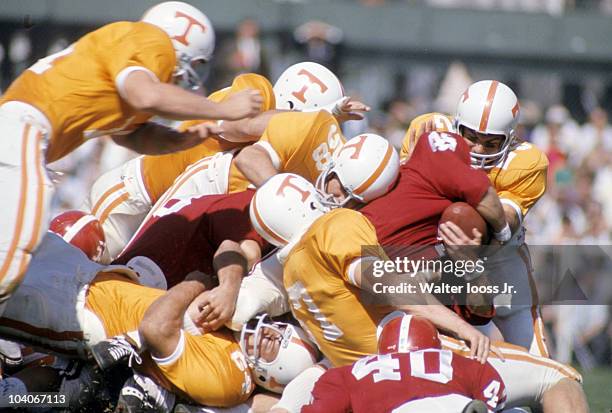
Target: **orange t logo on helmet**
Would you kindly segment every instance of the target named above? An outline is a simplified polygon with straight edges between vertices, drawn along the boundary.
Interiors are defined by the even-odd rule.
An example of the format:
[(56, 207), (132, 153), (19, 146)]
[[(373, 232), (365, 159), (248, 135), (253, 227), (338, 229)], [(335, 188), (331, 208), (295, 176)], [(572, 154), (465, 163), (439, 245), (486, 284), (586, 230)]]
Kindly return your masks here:
[[(367, 138), (367, 135), (360, 135), (358, 141), (350, 144), (347, 141), (347, 144), (343, 145), (339, 153), (341, 153), (345, 150), (350, 148), (354, 148), (355, 149), (354, 153), (349, 157), (352, 159), (358, 159), (363, 146)], [(353, 140), (355, 139), (350, 139)]]
[[(303, 75), (307, 77), (309, 81), (309, 83), (314, 85), (318, 85), (322, 93), (326, 92), (328, 88), (321, 80), (309, 71), (303, 68), (298, 72), (298, 75)], [(304, 85), (299, 91), (293, 92), (292, 91), (292, 95), (298, 99), (303, 103), (306, 103), (305, 93), (311, 85)]]
[(285, 188), (290, 187), (298, 191), (301, 195), (301, 202), (305, 202), (308, 197), (310, 194), (307, 190), (303, 190), (298, 186), (297, 185), (292, 183), (291, 180), (296, 178), (296, 177), (292, 175), (288, 175), (283, 181), (279, 187), (276, 194), (285, 196), (284, 192)]
[(187, 36), (191, 30), (192, 26), (198, 26), (202, 28), (202, 32), (206, 32), (206, 27), (200, 22), (194, 18), (180, 11), (175, 11), (175, 17), (182, 17), (187, 19), (189, 23), (182, 35), (172, 37), (172, 39), (177, 41), (181, 43), (186, 46), (190, 45), (187, 40)]

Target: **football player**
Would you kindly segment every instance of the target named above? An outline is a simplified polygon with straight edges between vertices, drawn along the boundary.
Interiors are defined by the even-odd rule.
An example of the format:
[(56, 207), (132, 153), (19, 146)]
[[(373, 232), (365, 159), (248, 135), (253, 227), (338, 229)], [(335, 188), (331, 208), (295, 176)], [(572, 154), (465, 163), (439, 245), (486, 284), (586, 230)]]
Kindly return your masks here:
[[(237, 339), (227, 330), (205, 333), (197, 326), (206, 311), (201, 301), (206, 289), (210, 287), (210, 279), (198, 273), (167, 291), (139, 285), (139, 273), (149, 270), (132, 262), (135, 269), (121, 265), (105, 266), (89, 261), (81, 251), (68, 244), (55, 234), (49, 232), (43, 240), (43, 247), (36, 254), (21, 286), (10, 300), (0, 324), (2, 334), (65, 355), (85, 357), (91, 352), (100, 367), (105, 368), (121, 360), (126, 360), (141, 373), (149, 377), (166, 389), (199, 404), (218, 406), (233, 406), (246, 400), (253, 389), (251, 370)], [(292, 352), (298, 366), (313, 364), (316, 357), (307, 346), (312, 344), (301, 341), (302, 333), (281, 324), (276, 326), (281, 333), (247, 337), (246, 347), (259, 343), (264, 358), (271, 362), (288, 349), (288, 339), (304, 349)], [(217, 252), (215, 266), (219, 280), (242, 277), (245, 264), (236, 244), (226, 242)], [(269, 371), (269, 380), (284, 384), (293, 377), (276, 375), (277, 369)], [(306, 357), (306, 363), (302, 365), (298, 355)]]
[[(293, 174), (279, 174), (269, 179), (256, 193), (251, 202), (250, 212), (252, 224), (258, 232), (271, 243), (281, 248), (277, 256), (283, 267), (283, 281), (293, 315), (311, 336), (327, 359), (335, 366), (350, 364), (364, 355), (372, 354), (376, 351), (374, 332), (379, 321), (390, 311), (389, 306), (365, 304), (362, 299), (366, 291), (362, 289), (362, 271), (374, 260), (386, 260), (386, 255), (380, 248), (374, 227), (364, 215), (354, 210), (339, 208), (328, 213), (316, 189), (303, 178)], [(426, 317), (439, 326), (471, 342), (472, 352), (482, 363), (486, 360), (489, 349), (488, 343), (483, 335), (455, 314), (425, 294), (414, 294), (406, 299), (414, 301), (413, 305), (405, 305), (408, 310)]]
[[(170, 199), (156, 214), (149, 217), (135, 235), (123, 252), (113, 263), (125, 264), (135, 257), (147, 257), (159, 266), (168, 285), (172, 286), (181, 281), (192, 271), (213, 272), (212, 260), (216, 250), (226, 239), (239, 243), (243, 254), (247, 257), (247, 268), (251, 268), (269, 248), (269, 244), (256, 233), (251, 224), (249, 216), (249, 207), (254, 191), (247, 190), (236, 194), (200, 196)], [(387, 140), (377, 135), (365, 134), (348, 140), (339, 152), (337, 169), (346, 187), (362, 202), (367, 202), (383, 194), (396, 180), (399, 166), (398, 155)], [(239, 308), (238, 314), (234, 315), (233, 323), (239, 330), (245, 322), (243, 314), (251, 311), (251, 303), (258, 299), (265, 300), (269, 293), (265, 288), (272, 288), (258, 270), (241, 282), (240, 291), (225, 288), (213, 289), (213, 293), (217, 295), (215, 302), (210, 304), (211, 314), (217, 314), (218, 318), (212, 316), (203, 323), (204, 328), (217, 328), (233, 315), (235, 306)], [(279, 299), (274, 307), (276, 316), (288, 311), (286, 304), (281, 304)]]
[[(259, 90), (264, 99), (261, 114), (252, 119), (223, 123), (224, 134), (208, 137), (203, 143), (186, 151), (160, 156), (146, 156), (132, 160), (100, 177), (94, 185), (85, 209), (90, 210), (103, 223), (108, 241), (103, 261), (107, 262), (118, 254), (136, 230), (147, 213), (166, 191), (174, 195), (197, 194), (217, 194), (226, 192), (227, 169), (236, 151), (248, 144), (259, 139), (271, 117), (276, 113), (275, 108), (312, 112), (324, 109), (334, 114), (339, 121), (363, 117), (359, 111), (369, 109), (364, 105), (344, 98), (342, 84), (333, 73), (321, 65), (310, 62), (302, 62), (289, 67), (278, 79), (273, 89), (268, 80), (261, 76), (253, 74), (239, 75), (231, 86), (214, 93), (209, 98), (215, 101), (225, 99), (229, 96), (247, 88)], [(180, 129), (194, 130), (206, 125), (212, 121), (193, 120), (182, 123)], [(216, 154), (217, 158), (208, 158)]]
[(199, 10), (183, 2), (165, 2), (151, 8), (140, 21), (111, 23), (86, 35), (64, 50), (40, 60), (20, 75), (9, 87), (0, 100), (0, 114), (4, 138), (1, 149), (2, 199), (1, 205), (4, 212), (0, 225), (0, 303), (4, 302), (19, 284), (35, 249), (48, 225), (48, 208), (52, 193), (52, 184), (45, 170), (45, 164), (63, 158), (86, 140), (110, 134), (117, 143), (141, 153), (159, 154), (188, 148), (200, 142), (203, 136), (219, 129), (214, 126), (198, 133), (180, 133), (146, 121), (155, 115), (181, 119), (207, 118), (218, 119), (238, 119), (255, 114), (261, 105), (261, 97), (257, 92), (245, 91), (222, 103), (216, 103), (172, 84), (173, 79), (181, 77), (192, 80), (194, 72), (192, 65), (210, 59), (214, 43), (214, 32), (208, 18)]
[[(312, 402), (301, 410), (305, 413), (324, 412), (359, 412), (382, 411), (423, 412), (428, 411), (440, 413), (484, 413), (502, 410), (505, 402), (505, 385), (499, 374), (488, 362), (484, 364), (443, 349), (438, 333), (434, 326), (424, 318), (406, 315), (382, 321), (377, 330), (377, 355), (367, 356), (350, 365), (327, 370), (317, 381), (312, 392)], [(482, 401), (472, 404), (472, 399)]]
[[(524, 217), (546, 190), (547, 158), (538, 148), (515, 135), (519, 112), (518, 99), (512, 90), (501, 82), (488, 80), (474, 83), (462, 95), (459, 101), (453, 129), (469, 141), (472, 165), (486, 172), (501, 201), (508, 226), (504, 231), (511, 235), (501, 252), (488, 258), (487, 265), (492, 282), (500, 285), (506, 281), (515, 286), (516, 293), (512, 297), (500, 296), (494, 298), (495, 315), (493, 320), (507, 342), (529, 348), (532, 353), (543, 356), (548, 356), (538, 304), (538, 296), (532, 275), (533, 271), (529, 251), (524, 241)], [(425, 124), (417, 118), (411, 128), (425, 131), (449, 126), (447, 121)], [(457, 227), (452, 232), (442, 229), (441, 233), (453, 238), (453, 243), (460, 244), (472, 237), (465, 234)], [(410, 131), (404, 139), (404, 155), (409, 153), (411, 136), (419, 133)], [(439, 119), (444, 119), (444, 115), (434, 114)]]

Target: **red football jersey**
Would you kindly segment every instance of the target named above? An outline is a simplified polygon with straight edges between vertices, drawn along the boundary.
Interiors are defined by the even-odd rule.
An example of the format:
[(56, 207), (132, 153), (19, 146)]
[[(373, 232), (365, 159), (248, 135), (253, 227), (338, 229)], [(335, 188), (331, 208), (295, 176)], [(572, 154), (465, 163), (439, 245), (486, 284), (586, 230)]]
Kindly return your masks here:
[(368, 356), (351, 365), (330, 369), (318, 379), (312, 393), (313, 401), (302, 409), (303, 413), (322, 413), (351, 412), (358, 413), (389, 412), (417, 399), (455, 394), (484, 401), (490, 411), (498, 411), (502, 409), (506, 399), (504, 383), (498, 373), (489, 363), (481, 364), (476, 361), (454, 354), (448, 350), (428, 349), (406, 353), (400, 353)]
[(431, 245), (436, 243), (438, 223), (442, 212), (453, 202), (464, 201), (474, 207), (479, 204), (490, 185), (489, 181), (485, 173), (470, 166), (469, 147), (461, 136), (445, 132), (432, 132), (421, 136), (409, 161), (400, 167), (400, 176), (397, 184), (390, 192), (366, 205), (360, 210), (372, 223), (376, 229), (380, 244), (385, 246), (396, 245)]
[(256, 241), (265, 250), (269, 244), (257, 234), (250, 222), (249, 205), (255, 191), (249, 190), (243, 192), (226, 195), (207, 195), (193, 198), (171, 199), (143, 224), (122, 253), (112, 264), (125, 264), (134, 256), (145, 256), (153, 260), (164, 272), (169, 288), (182, 281), (187, 274), (196, 270), (213, 275), (212, 259), (216, 250), (224, 240), (241, 241), (247, 239)]

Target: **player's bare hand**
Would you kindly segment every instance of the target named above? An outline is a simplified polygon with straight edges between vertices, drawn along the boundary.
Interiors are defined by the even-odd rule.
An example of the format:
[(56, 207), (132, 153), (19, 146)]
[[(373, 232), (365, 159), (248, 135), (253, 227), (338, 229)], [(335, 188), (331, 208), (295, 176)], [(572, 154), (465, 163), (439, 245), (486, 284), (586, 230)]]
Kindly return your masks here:
[(189, 127), (186, 131), (190, 133), (197, 134), (199, 138), (203, 139), (213, 135), (221, 135), (224, 131), (221, 125), (214, 123), (204, 122), (197, 125)]
[(234, 313), (239, 290), (239, 286), (226, 285), (228, 286), (219, 286), (203, 293), (197, 298), (197, 302), (199, 312), (194, 323), (199, 327), (206, 332), (216, 330), (230, 320)]
[(491, 352), (491, 343), (489, 338), (472, 326), (467, 323), (464, 326), (459, 332), (459, 337), (469, 343), (470, 349), (470, 357), (478, 361), (482, 364), (486, 363), (490, 350)]
[(473, 238), (471, 238), (457, 225), (450, 221), (440, 223), (438, 231), (439, 236), (445, 244), (448, 255), (455, 260), (474, 260), (478, 258), (476, 248), (469, 248), (471, 245), (472, 247), (481, 245), (482, 239), (482, 234), (475, 228), (472, 229), (473, 234)]
[(263, 98), (258, 90), (246, 89), (231, 95), (223, 102), (219, 103), (222, 107), (222, 113), (219, 117), (220, 119), (231, 120), (236, 120), (254, 116), (260, 112), (263, 102)]
[(350, 100), (352, 99), (348, 96), (340, 99), (336, 103), (332, 109), (332, 113), (340, 123), (350, 120), (360, 120), (364, 119), (364, 113), (368, 112), (372, 109), (370, 107), (359, 101)]

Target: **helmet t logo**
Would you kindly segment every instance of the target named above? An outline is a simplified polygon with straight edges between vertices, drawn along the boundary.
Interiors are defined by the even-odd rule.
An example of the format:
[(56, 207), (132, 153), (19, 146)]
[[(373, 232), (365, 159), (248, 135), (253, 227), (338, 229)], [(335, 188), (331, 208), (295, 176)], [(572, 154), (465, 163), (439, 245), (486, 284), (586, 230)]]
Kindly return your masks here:
[(312, 83), (318, 85), (322, 93), (327, 92), (328, 88), (322, 81), (309, 71), (305, 69), (301, 69), (298, 73), (298, 75), (303, 75), (308, 78), (309, 84), (305, 85), (298, 91), (292, 92), (292, 95), (302, 102), (302, 103), (306, 103), (305, 93), (309, 88)]
[(279, 187), (276, 194), (279, 195), (285, 196), (285, 192), (284, 194), (285, 188), (289, 187), (294, 189), (300, 193), (301, 195), (301, 201), (304, 203), (310, 194), (307, 190), (303, 190), (298, 186), (290, 181), (296, 177), (289, 174), (283, 181)]
[(201, 23), (192, 17), (180, 11), (175, 11), (175, 17), (177, 18), (182, 17), (187, 19), (189, 24), (184, 31), (183, 34), (172, 37), (172, 39), (177, 41), (188, 47), (189, 43), (187, 37), (193, 25), (198, 26), (202, 29), (202, 33), (206, 31), (206, 27)]
[(349, 157), (352, 159), (358, 159), (364, 143), (367, 137), (368, 136), (362, 135), (360, 135), (358, 141), (350, 144), (348, 145), (343, 145), (339, 153), (341, 153), (345, 150), (351, 148), (355, 148), (354, 153)]

